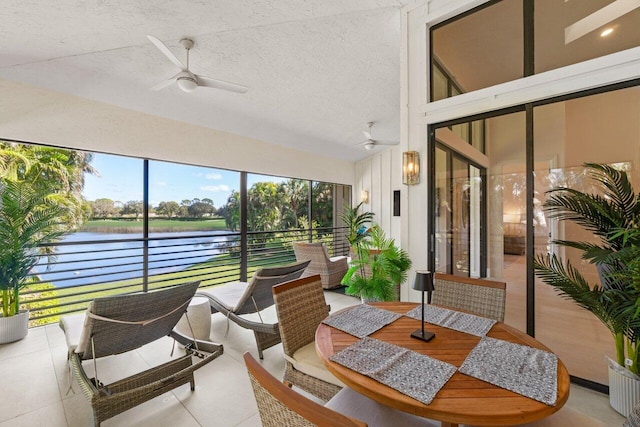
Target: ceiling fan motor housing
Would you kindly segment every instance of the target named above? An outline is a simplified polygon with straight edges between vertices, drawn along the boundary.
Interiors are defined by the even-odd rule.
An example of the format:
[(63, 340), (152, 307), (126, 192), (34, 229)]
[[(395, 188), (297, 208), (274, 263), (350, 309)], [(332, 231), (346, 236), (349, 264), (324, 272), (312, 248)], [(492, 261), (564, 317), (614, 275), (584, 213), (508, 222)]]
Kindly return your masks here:
[(198, 86), (198, 85), (195, 79), (190, 76), (180, 76), (178, 77), (177, 78), (177, 84), (179, 88), (185, 92), (191, 92), (195, 90)]

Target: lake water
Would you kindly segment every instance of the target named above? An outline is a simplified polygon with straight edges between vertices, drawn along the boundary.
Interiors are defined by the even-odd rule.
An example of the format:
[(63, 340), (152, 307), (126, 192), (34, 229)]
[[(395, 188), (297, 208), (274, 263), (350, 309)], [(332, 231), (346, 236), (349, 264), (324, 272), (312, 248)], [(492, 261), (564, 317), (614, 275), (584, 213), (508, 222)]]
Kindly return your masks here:
[[(47, 268), (45, 258), (33, 270), (44, 281), (52, 283), (55, 287), (62, 287), (128, 279), (141, 277), (143, 266), (143, 241), (116, 241), (120, 240), (141, 238), (140, 234), (117, 234), (78, 232), (67, 235), (61, 242), (74, 244), (57, 246), (57, 260)], [(209, 232), (209, 237), (182, 237), (196, 234), (195, 232), (151, 233), (149, 238), (170, 237), (175, 239), (149, 241), (149, 275), (173, 272), (185, 269), (191, 265), (206, 261), (215, 255), (223, 252), (222, 246), (226, 244), (228, 238), (226, 230), (218, 232)], [(104, 241), (108, 242), (86, 244), (82, 242)], [(216, 237), (216, 233), (224, 235)]]

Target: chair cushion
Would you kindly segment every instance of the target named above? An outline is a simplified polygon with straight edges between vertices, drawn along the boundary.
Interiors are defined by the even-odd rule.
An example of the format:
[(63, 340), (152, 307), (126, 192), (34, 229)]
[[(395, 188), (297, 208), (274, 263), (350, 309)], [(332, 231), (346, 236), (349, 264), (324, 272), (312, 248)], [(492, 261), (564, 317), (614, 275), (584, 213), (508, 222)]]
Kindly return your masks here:
[(291, 363), (296, 370), (324, 381), (341, 387), (345, 387), (345, 385), (327, 370), (317, 354), (315, 347), (315, 342), (311, 342), (294, 353), (293, 358), (288, 356), (285, 353), (285, 359)]
[(237, 311), (246, 299), (245, 293), (247, 292), (249, 285), (247, 282), (231, 282), (223, 285), (214, 287), (209, 289), (202, 289), (197, 292), (200, 294), (205, 294), (214, 299), (224, 307), (230, 311)]
[(60, 320), (60, 327), (64, 332), (67, 346), (69, 351), (74, 351), (79, 344), (86, 316), (84, 312), (79, 314), (65, 315)]
[(344, 415), (366, 422), (369, 427), (395, 426), (412, 427), (416, 426), (424, 427), (428, 426), (435, 427), (441, 424), (435, 421), (406, 413), (378, 403), (371, 399), (347, 387), (345, 387), (324, 405), (329, 408)]
[(347, 260), (347, 257), (345, 256), (334, 256), (329, 258), (331, 262), (337, 262), (342, 260), (343, 259)]

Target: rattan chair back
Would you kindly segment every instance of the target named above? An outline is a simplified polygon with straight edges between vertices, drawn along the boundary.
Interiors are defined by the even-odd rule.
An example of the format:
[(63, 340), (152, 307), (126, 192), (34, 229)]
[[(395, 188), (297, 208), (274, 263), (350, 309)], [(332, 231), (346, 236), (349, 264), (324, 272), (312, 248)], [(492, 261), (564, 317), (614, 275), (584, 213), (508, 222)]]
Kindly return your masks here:
[(504, 321), (506, 294), (506, 283), (491, 280), (462, 277), (439, 273), (434, 274), (434, 288), (432, 300), (433, 304), (461, 310), (481, 316), (493, 319), (500, 322)]
[(328, 289), (339, 287), (341, 285), (341, 281), (348, 269), (347, 257), (341, 256), (331, 258), (328, 253), (326, 246), (320, 242), (293, 242), (293, 247), (296, 258), (299, 261), (310, 260), (310, 263), (302, 277), (312, 276), (317, 274), (321, 276), (322, 284), (323, 288)]
[(315, 340), (315, 332), (320, 323), (329, 315), (329, 307), (326, 303), (320, 277), (316, 275), (295, 280), (274, 286), (273, 291), (284, 353), (291, 357), (299, 349)]
[(350, 427), (365, 427), (367, 424), (348, 417), (323, 406), (299, 394), (286, 386), (266, 371), (249, 353), (245, 353), (244, 358), (256, 400), (263, 427), (311, 427), (315, 426)]

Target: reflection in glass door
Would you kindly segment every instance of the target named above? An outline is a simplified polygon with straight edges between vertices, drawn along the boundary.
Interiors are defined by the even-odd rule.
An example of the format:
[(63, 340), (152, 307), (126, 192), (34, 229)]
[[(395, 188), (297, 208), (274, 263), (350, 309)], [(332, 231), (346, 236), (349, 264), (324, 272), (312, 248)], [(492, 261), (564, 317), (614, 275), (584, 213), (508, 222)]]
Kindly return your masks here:
[(484, 254), (482, 232), (484, 228), (483, 207), (483, 182), (485, 174), (483, 170), (444, 146), (437, 144), (435, 151), (435, 253), (436, 271), (467, 277), (484, 277), (485, 273), (482, 258)]

